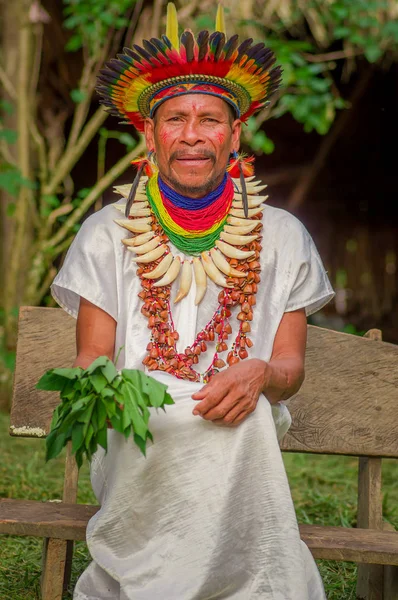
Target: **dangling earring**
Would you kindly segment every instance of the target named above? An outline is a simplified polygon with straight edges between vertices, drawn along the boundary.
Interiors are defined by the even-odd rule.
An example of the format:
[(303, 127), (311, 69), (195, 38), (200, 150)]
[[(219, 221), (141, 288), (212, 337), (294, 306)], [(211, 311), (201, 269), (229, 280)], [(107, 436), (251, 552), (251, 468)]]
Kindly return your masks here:
[(145, 168), (148, 176), (152, 174), (151, 166), (150, 164), (155, 154), (154, 150), (150, 150), (145, 158), (140, 158), (133, 160), (131, 164), (135, 164), (138, 167), (136, 175), (131, 187), (127, 200), (125, 211), (125, 217), (129, 218), (131, 206), (135, 198), (141, 176)]

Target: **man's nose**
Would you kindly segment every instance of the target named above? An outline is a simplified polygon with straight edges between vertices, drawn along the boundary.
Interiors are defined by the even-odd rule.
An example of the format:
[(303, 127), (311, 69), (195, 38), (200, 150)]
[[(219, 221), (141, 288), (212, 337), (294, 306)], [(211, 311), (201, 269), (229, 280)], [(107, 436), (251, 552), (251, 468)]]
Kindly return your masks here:
[(200, 131), (200, 127), (198, 126), (197, 122), (192, 119), (187, 119), (181, 132), (180, 141), (189, 145), (193, 146), (199, 143), (199, 144), (204, 142), (204, 138)]

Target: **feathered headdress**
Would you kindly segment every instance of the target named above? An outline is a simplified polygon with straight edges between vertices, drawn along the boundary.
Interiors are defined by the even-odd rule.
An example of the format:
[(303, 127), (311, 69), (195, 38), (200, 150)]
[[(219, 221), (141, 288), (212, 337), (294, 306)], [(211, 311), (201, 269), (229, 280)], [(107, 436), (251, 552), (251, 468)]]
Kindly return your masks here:
[(216, 21), (216, 31), (209, 35), (209, 31), (201, 31), (195, 38), (191, 30), (185, 30), (179, 39), (177, 15), (174, 4), (168, 3), (166, 35), (159, 39), (143, 40), (143, 47), (134, 44), (132, 48), (127, 48), (114, 59), (109, 61), (99, 74), (97, 90), (106, 109), (112, 114), (135, 126), (139, 131), (143, 131), (143, 122), (146, 117), (152, 117), (157, 107), (166, 100), (177, 95), (197, 93), (218, 96), (230, 104), (243, 122), (252, 114), (263, 107), (280, 83), (281, 72), (280, 67), (271, 68), (275, 61), (274, 53), (262, 43), (252, 45), (253, 39), (248, 39), (239, 44), (238, 36), (234, 35), (227, 40), (225, 32), (223, 9), (219, 6)]

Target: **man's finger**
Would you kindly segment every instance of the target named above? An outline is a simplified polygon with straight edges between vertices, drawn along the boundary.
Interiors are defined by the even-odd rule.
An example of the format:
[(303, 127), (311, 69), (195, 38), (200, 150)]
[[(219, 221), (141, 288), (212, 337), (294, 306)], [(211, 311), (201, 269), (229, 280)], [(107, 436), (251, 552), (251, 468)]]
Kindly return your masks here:
[(242, 403), (238, 403), (232, 407), (231, 410), (224, 415), (223, 419), (226, 424), (233, 424), (236, 419), (243, 413), (246, 414), (248, 413), (248, 409), (246, 405), (242, 405)]
[[(211, 420), (223, 419), (231, 410), (236, 405), (240, 402), (241, 398), (229, 394), (224, 397), (224, 399), (216, 405), (205, 410), (205, 401), (201, 404), (204, 404), (204, 408), (200, 412), (202, 417), (207, 420)], [(196, 408), (199, 410), (200, 405)]]
[(195, 407), (193, 411), (194, 415), (200, 414), (202, 416), (210, 410), (220, 404), (228, 393), (228, 389), (221, 389), (210, 389), (205, 397)]

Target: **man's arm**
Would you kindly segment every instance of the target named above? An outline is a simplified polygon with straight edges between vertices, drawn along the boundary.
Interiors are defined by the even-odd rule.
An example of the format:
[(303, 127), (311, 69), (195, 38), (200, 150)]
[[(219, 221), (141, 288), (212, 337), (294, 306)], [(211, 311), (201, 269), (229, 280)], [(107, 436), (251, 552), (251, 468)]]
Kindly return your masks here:
[(114, 354), (116, 327), (116, 321), (107, 313), (87, 300), (81, 297), (76, 330), (77, 356), (73, 365), (86, 368), (97, 358), (104, 355), (113, 360)]
[(304, 362), (307, 331), (306, 312), (302, 309), (284, 314), (275, 337), (273, 351), (270, 361), (266, 362), (259, 359), (251, 359), (240, 362), (214, 376), (211, 381), (198, 392), (191, 397), (198, 402), (192, 412), (219, 424), (234, 426), (242, 422), (256, 407), (260, 393), (263, 392), (271, 404), (282, 400), (286, 400), (298, 391), (304, 379)]

